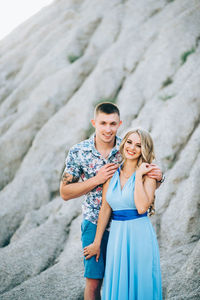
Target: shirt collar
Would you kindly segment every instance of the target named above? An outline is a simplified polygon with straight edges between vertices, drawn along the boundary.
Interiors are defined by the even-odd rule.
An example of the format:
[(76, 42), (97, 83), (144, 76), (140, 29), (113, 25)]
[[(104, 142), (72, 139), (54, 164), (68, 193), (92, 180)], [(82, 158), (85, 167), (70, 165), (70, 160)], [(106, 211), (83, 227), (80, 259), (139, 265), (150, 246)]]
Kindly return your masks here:
[[(95, 155), (100, 156), (100, 154), (97, 150), (95, 146), (95, 134), (93, 134), (89, 139), (89, 151), (92, 151)], [(117, 135), (116, 138), (115, 146), (113, 147), (109, 156), (110, 157), (119, 151), (119, 147), (121, 142), (121, 137), (120, 139)]]
[(112, 155), (119, 151), (120, 144), (121, 142), (121, 137), (120, 139), (117, 135), (116, 137), (116, 141), (115, 145), (112, 150), (111, 152), (111, 156)]

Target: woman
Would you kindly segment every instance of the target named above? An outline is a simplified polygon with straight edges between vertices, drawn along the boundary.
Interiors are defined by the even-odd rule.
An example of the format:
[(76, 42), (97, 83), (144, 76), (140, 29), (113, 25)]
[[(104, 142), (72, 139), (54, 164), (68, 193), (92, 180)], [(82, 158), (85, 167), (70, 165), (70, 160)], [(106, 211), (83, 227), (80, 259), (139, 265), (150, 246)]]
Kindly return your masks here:
[(94, 242), (90, 245), (84, 248), (84, 254), (87, 260), (95, 254), (97, 262), (99, 257), (101, 240), (111, 215), (112, 219), (107, 249), (106, 266), (102, 296), (103, 300), (162, 300), (160, 263), (158, 246), (154, 230), (147, 215), (147, 210), (152, 211), (156, 186), (156, 180), (148, 177), (146, 174), (154, 168), (151, 163), (154, 158), (154, 151), (153, 142), (148, 132), (140, 129), (128, 131), (121, 143), (120, 150), (123, 157), (123, 164), (115, 173), (111, 179), (104, 184), (103, 189), (102, 206), (99, 215), (97, 230)]

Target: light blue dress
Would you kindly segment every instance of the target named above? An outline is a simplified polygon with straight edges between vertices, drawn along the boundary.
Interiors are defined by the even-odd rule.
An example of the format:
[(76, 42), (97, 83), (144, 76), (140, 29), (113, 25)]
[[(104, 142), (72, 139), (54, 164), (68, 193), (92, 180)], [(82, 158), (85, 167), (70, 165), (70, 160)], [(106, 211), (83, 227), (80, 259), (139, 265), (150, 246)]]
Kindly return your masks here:
[[(107, 249), (106, 266), (102, 295), (103, 300), (162, 300), (161, 278), (160, 263), (158, 244), (155, 233), (149, 218), (146, 216), (139, 218), (130, 220), (120, 221), (112, 220), (111, 225)], [(110, 182), (106, 196), (106, 199), (113, 211), (119, 210), (136, 209), (134, 202), (135, 172), (127, 181), (122, 190), (121, 189), (119, 174), (119, 170), (115, 172), (115, 173)]]

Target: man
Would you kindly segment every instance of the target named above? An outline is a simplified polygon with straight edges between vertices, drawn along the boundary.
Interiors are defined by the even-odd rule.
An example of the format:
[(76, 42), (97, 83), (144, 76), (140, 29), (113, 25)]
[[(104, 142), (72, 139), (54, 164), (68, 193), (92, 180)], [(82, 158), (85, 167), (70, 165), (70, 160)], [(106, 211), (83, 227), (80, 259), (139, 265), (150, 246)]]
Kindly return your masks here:
[[(121, 162), (121, 156), (119, 152), (119, 145), (121, 141), (116, 135), (118, 129), (122, 122), (120, 119), (120, 113), (118, 107), (112, 103), (104, 102), (96, 106), (94, 114), (94, 118), (91, 122), (95, 130), (95, 135), (88, 139), (72, 147), (69, 152), (66, 160), (66, 164), (62, 179), (60, 186), (60, 194), (63, 199), (67, 200), (81, 196), (86, 195), (82, 205), (83, 214), (82, 231), (82, 244), (83, 248), (92, 243), (95, 236), (99, 210), (101, 206), (102, 192), (102, 186), (108, 179), (112, 177)], [(101, 252), (98, 263), (94, 257), (84, 261), (86, 284), (84, 295), (84, 300), (89, 300), (100, 299), (100, 292), (102, 281), (104, 274), (106, 249), (108, 236), (108, 231), (105, 231), (102, 241)], [(151, 177), (161, 181), (162, 174), (159, 168), (156, 165), (153, 170), (148, 174)], [(81, 177), (82, 182), (78, 182)]]

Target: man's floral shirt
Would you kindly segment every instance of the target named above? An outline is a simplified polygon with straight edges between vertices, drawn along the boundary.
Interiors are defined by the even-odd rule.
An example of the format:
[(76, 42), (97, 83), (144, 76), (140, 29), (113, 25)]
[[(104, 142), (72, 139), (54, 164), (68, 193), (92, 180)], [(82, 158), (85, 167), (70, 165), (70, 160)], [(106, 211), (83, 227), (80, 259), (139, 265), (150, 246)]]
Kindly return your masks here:
[[(116, 137), (116, 141), (115, 146), (111, 151), (108, 158), (106, 159), (99, 153), (95, 147), (95, 136), (93, 135), (92, 137), (79, 143), (75, 145), (69, 150), (65, 163), (65, 168), (64, 172), (66, 172), (84, 181), (96, 175), (99, 169), (103, 166), (108, 163), (121, 163), (122, 158), (119, 152), (119, 147), (121, 140), (119, 137)], [(86, 219), (95, 224), (97, 224), (98, 216), (101, 205), (102, 199), (102, 186), (104, 185), (99, 185), (85, 195), (83, 202), (82, 201), (83, 218)]]

